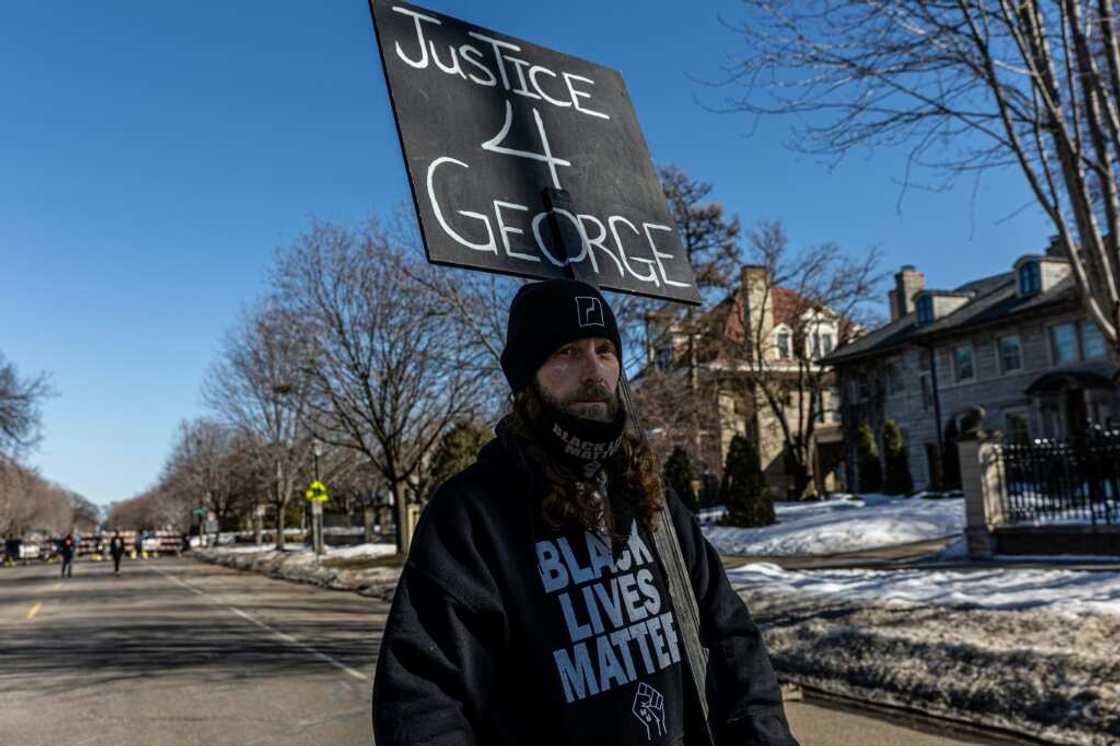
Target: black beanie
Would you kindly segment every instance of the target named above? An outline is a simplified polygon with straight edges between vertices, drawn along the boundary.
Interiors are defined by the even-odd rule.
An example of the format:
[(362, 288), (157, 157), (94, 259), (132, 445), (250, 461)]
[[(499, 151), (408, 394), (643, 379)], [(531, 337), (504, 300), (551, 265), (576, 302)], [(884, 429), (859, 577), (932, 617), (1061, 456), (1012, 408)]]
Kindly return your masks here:
[(622, 347), (615, 317), (607, 302), (596, 288), (582, 281), (563, 279), (554, 279), (523, 285), (511, 302), (505, 347), (501, 355), (501, 367), (514, 393), (523, 389), (553, 352), (565, 344), (578, 339), (601, 337), (611, 340), (615, 345), (621, 366), (622, 360)]

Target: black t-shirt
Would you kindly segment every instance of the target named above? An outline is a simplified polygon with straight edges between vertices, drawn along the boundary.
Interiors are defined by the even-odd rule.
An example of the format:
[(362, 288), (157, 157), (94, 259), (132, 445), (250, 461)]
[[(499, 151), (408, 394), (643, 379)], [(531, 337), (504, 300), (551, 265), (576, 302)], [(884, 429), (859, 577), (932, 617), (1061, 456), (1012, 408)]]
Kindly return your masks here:
[(613, 554), (608, 542), (599, 533), (577, 530), (540, 537), (534, 543), (537, 574), (543, 596), (517, 615), (534, 631), (525, 654), (535, 660), (544, 675), (536, 684), (564, 743), (620, 743), (679, 744), (683, 740), (685, 701), (681, 645), (664, 575), (651, 550), (652, 540), (631, 519), (629, 537), (618, 554)]

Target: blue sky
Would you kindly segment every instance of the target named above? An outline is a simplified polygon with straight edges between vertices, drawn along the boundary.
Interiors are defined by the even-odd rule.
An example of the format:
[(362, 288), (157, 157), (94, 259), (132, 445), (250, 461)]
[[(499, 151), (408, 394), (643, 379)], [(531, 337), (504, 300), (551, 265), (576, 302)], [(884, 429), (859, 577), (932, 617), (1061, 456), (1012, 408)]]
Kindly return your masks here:
[[(232, 0), (179, 3), (121, 0), (76, 2), (0, 4), (0, 300), (0, 350), (25, 373), (49, 370), (58, 395), (45, 403), (45, 441), (31, 459), (46, 475), (100, 503), (131, 497), (156, 480), (178, 420), (202, 413), (198, 387), (229, 326), (264, 288), (273, 251), (296, 237), (313, 216), (348, 223), (391, 210), (409, 194), (365, 0)], [(934, 287), (946, 287), (1008, 268), (1017, 255), (1042, 249), (1049, 231), (1041, 213), (1033, 207), (997, 224), (1029, 199), (1016, 173), (990, 174), (981, 182), (973, 208), (971, 180), (948, 193), (911, 192), (897, 209), (905, 155), (895, 152), (857, 153), (835, 168), (786, 150), (790, 121), (713, 113), (696, 101), (718, 106), (726, 92), (692, 82), (719, 79), (722, 65), (741, 51), (737, 37), (720, 22), (743, 17), (734, 0), (691, 3), (661, 0), (637, 3), (428, 0), (426, 7), (622, 71), (654, 158), (716, 185), (714, 195), (746, 222), (781, 218), (796, 246), (834, 239), (853, 254), (876, 244), (886, 253), (885, 270), (914, 262)]]

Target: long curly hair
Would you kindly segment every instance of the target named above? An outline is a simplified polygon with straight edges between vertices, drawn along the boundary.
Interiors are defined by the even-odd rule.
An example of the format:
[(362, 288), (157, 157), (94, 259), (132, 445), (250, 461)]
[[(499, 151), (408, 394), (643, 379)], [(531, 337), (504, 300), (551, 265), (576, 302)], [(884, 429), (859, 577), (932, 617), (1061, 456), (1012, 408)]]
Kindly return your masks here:
[(628, 423), (620, 448), (605, 465), (609, 482), (609, 506), (595, 496), (597, 483), (567, 468), (550, 456), (531, 426), (540, 416), (545, 404), (535, 385), (529, 385), (513, 397), (511, 414), (508, 419), (513, 434), (521, 441), (520, 448), (529, 468), (544, 482), (545, 493), (541, 503), (541, 512), (546, 524), (555, 529), (576, 525), (588, 530), (597, 530), (605, 525), (615, 543), (627, 538), (622, 532), (628, 521), (616, 520), (631, 515), (648, 531), (656, 530), (660, 511), (666, 506), (656, 457), (650, 447)]

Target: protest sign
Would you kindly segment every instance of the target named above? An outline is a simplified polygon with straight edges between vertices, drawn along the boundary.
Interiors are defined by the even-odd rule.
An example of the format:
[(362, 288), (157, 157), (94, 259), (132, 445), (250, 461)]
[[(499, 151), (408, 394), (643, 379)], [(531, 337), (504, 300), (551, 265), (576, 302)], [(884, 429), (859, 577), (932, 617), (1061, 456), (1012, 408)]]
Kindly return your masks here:
[(692, 271), (667, 206), (621, 75), (615, 71), (406, 3), (369, 0), (380, 51), (426, 251), (430, 262), (535, 278), (562, 277), (570, 273), (608, 289), (696, 304), (700, 300)]

